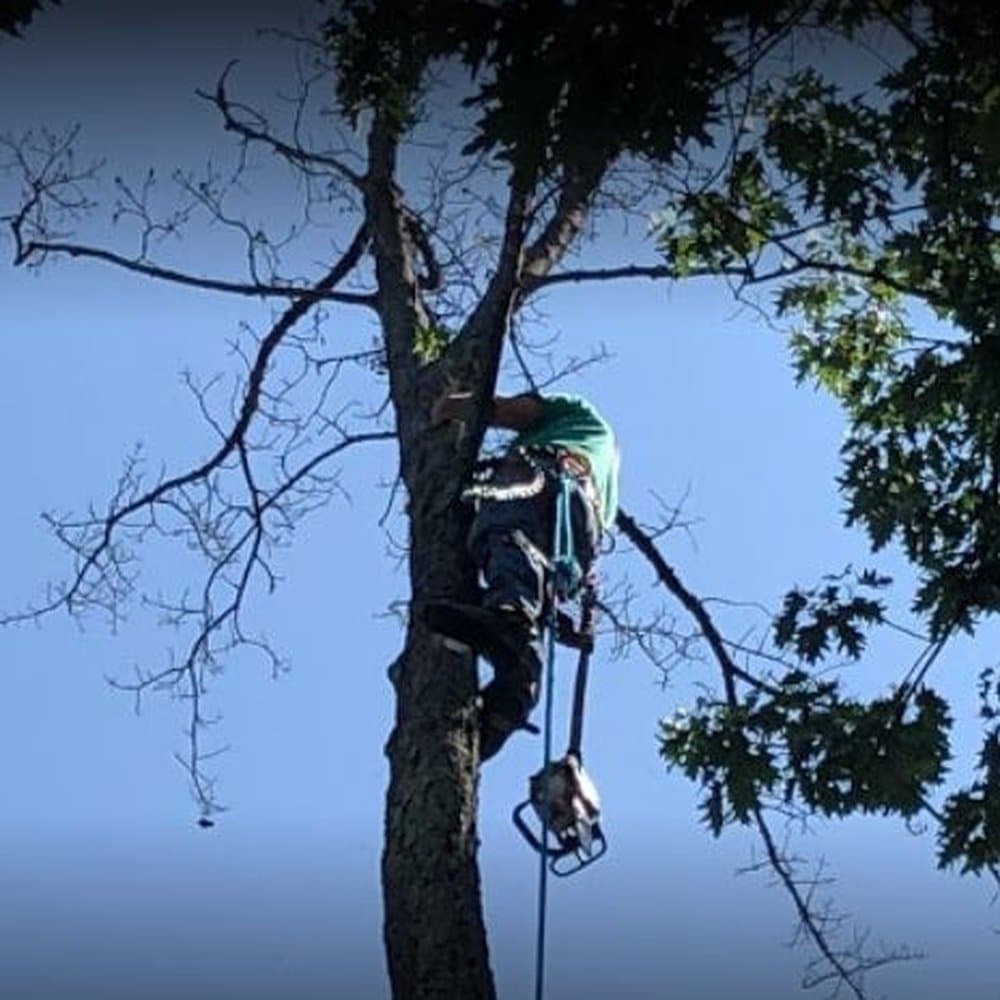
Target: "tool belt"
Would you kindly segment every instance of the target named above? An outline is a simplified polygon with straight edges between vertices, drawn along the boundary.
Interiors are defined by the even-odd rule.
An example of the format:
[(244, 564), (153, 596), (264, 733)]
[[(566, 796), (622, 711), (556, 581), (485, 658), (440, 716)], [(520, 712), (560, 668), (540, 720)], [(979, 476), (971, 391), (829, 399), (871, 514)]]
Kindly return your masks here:
[(537, 496), (543, 492), (547, 481), (546, 470), (528, 454), (528, 449), (513, 449), (502, 456), (479, 460), (474, 468), (472, 484), (464, 489), (461, 495), (463, 500), (472, 502), (485, 500), (506, 501), (525, 499)]
[(570, 475), (578, 484), (597, 515), (598, 524), (601, 524), (599, 499), (591, 477), (587, 460), (578, 454), (557, 446), (531, 446), (512, 449), (502, 456), (482, 460), (476, 464), (473, 483), (461, 493), (462, 500), (473, 502), (485, 500), (507, 501), (531, 498), (542, 494), (548, 483), (555, 482), (564, 474)]

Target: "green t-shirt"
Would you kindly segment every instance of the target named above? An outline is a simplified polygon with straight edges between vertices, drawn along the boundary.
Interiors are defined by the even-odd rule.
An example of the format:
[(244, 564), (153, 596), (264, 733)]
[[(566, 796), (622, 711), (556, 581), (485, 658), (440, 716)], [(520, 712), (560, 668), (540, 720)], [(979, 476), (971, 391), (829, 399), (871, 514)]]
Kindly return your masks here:
[(513, 444), (517, 446), (549, 445), (560, 446), (585, 456), (590, 464), (592, 478), (600, 500), (602, 525), (607, 529), (613, 524), (617, 509), (618, 491), (619, 453), (614, 435), (609, 424), (587, 400), (575, 395), (559, 394), (540, 397), (543, 407), (541, 416), (532, 426), (518, 435)]

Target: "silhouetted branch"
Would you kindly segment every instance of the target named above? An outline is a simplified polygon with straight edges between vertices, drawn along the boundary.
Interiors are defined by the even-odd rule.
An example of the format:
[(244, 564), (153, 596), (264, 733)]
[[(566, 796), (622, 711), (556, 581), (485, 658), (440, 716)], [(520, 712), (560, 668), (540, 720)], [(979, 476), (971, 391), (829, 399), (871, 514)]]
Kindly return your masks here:
[(900, 961), (921, 959), (923, 955), (903, 949), (879, 955), (867, 956), (863, 954), (864, 936), (857, 937), (849, 949), (834, 949), (829, 938), (829, 932), (837, 929), (843, 918), (826, 911), (816, 911), (813, 896), (818, 881), (810, 879), (806, 884), (806, 891), (802, 892), (802, 880), (796, 876), (789, 861), (778, 849), (773, 835), (760, 807), (756, 806), (753, 811), (755, 823), (765, 846), (769, 866), (792, 899), (799, 921), (799, 933), (806, 934), (827, 964), (825, 968), (814, 960), (803, 979), (803, 987), (809, 989), (832, 980), (836, 983), (831, 996), (838, 995), (840, 985), (844, 985), (859, 1000), (866, 1000), (867, 995), (863, 987), (864, 974), (877, 968)]
[[(204, 479), (217, 468), (240, 446), (259, 404), (264, 378), (272, 355), (288, 332), (325, 293), (332, 290), (357, 264), (369, 239), (367, 227), (362, 224), (344, 255), (314, 287), (312, 296), (304, 296), (289, 306), (262, 341), (249, 375), (238, 418), (225, 440), (213, 455), (200, 465), (184, 473), (169, 478), (151, 489), (120, 503), (117, 496), (105, 519), (100, 539), (84, 559), (67, 591), (45, 606), (32, 612), (28, 617), (37, 617), (62, 606), (71, 607), (91, 571), (111, 548), (114, 529), (138, 511), (152, 507), (167, 494)], [(0, 619), (1, 623), (13, 619)]]
[(231, 293), (246, 297), (263, 298), (278, 297), (305, 301), (309, 304), (319, 301), (329, 301), (373, 308), (374, 298), (373, 293), (355, 293), (332, 290), (318, 290), (318, 286), (295, 286), (280, 284), (238, 282), (185, 273), (132, 258), (101, 248), (71, 243), (32, 241), (23, 246), (18, 255), (17, 263), (26, 263), (33, 257), (43, 257), (49, 254), (63, 254), (70, 257), (99, 260), (147, 277), (208, 291)]
[[(14, 172), (21, 184), (21, 201), (18, 210), (0, 217), (12, 235), (15, 266), (40, 266), (52, 254), (98, 261), (149, 278), (193, 288), (256, 298), (284, 298), (309, 302), (330, 301), (373, 308), (374, 296), (370, 293), (341, 291), (324, 282), (310, 284), (258, 279), (253, 254), (263, 248), (275, 254), (278, 248), (258, 230), (251, 231), (245, 223), (228, 217), (223, 211), (216, 173), (197, 184), (178, 173), (173, 177), (186, 199), (163, 219), (154, 218), (148, 203), (156, 177), (151, 169), (137, 187), (116, 176), (114, 183), (119, 195), (111, 220), (132, 219), (139, 227), (139, 249), (132, 255), (74, 240), (66, 227), (79, 221), (98, 205), (87, 193), (88, 186), (96, 180), (101, 163), (76, 166), (74, 150), (79, 131), (76, 127), (62, 136), (43, 131), (37, 140), (30, 132), (21, 138), (0, 137), (0, 149), (8, 154), (0, 169)], [(151, 241), (177, 234), (197, 206), (206, 209), (216, 221), (238, 228), (247, 240), (252, 280), (242, 281), (196, 274), (155, 263), (148, 258)]]
[[(103, 610), (115, 625), (137, 582), (136, 557), (131, 550), (150, 534), (182, 539), (209, 564), (197, 598), (168, 599), (143, 595), (143, 604), (159, 612), (162, 623), (193, 628), (185, 652), (160, 670), (140, 669), (132, 681), (112, 680), (113, 687), (134, 693), (138, 705), (145, 691), (168, 691), (190, 704), (186, 752), (178, 757), (187, 773), (204, 822), (220, 808), (214, 798), (214, 784), (203, 765), (218, 751), (203, 748), (203, 734), (215, 721), (203, 711), (207, 672), (220, 670), (222, 658), (243, 646), (264, 654), (276, 673), (282, 663), (267, 641), (247, 632), (240, 617), (251, 582), (258, 578), (270, 592), (278, 580), (270, 564), (270, 551), (303, 517), (341, 489), (336, 478), (323, 473), (324, 463), (353, 445), (395, 438), (392, 431), (357, 432), (343, 426), (342, 415), (326, 413), (329, 388), (345, 360), (366, 358), (371, 352), (352, 352), (332, 360), (312, 358), (307, 337), (293, 331), (357, 266), (369, 243), (368, 225), (361, 224), (346, 251), (318, 282), (299, 292), (249, 354), (234, 346), (247, 368), (228, 429), (210, 412), (206, 396), (214, 381), (201, 389), (186, 375), (201, 412), (222, 439), (211, 457), (185, 472), (144, 486), (140, 453), (131, 454), (106, 509), (90, 508), (82, 518), (47, 516), (49, 526), (75, 557), (74, 572), (65, 585), (53, 589), (44, 603), (0, 618), (0, 625), (36, 619), (62, 608), (74, 615)], [(320, 378), (320, 388), (311, 412), (300, 405), (287, 416), (285, 399), (309, 376)], [(264, 486), (254, 465), (254, 454), (278, 451), (278, 476), (273, 485)], [(298, 373), (271, 376), (279, 346), (299, 351), (302, 365)], [(256, 417), (272, 430), (257, 442), (249, 434)], [(332, 431), (338, 436), (334, 444), (317, 449), (314, 438)], [(293, 463), (293, 451), (309, 445), (313, 457)], [(240, 478), (235, 492), (224, 483), (234, 472)], [(145, 211), (141, 191), (136, 211)], [(306, 434), (314, 423), (320, 430)]]
[[(222, 116), (226, 130), (234, 132), (248, 142), (260, 143), (301, 169), (320, 167), (335, 173), (359, 190), (363, 189), (364, 177), (334, 156), (304, 149), (299, 145), (293, 145), (270, 134), (264, 127), (259, 115), (244, 105), (232, 102), (226, 91), (226, 79), (238, 61), (231, 61), (219, 78), (214, 95), (198, 90), (197, 95), (215, 105)], [(241, 111), (257, 120), (256, 125), (235, 115)]]
[(619, 509), (616, 520), (616, 526), (651, 564), (659, 580), (680, 602), (696, 621), (711, 649), (721, 670), (727, 698), (734, 703), (737, 699), (735, 682), (738, 678), (754, 686), (762, 686), (763, 683), (737, 666), (726, 649), (724, 640), (702, 603), (683, 585), (675, 572), (666, 562), (647, 534), (640, 529), (636, 521), (626, 511)]
[(268, 592), (273, 591), (277, 580), (263, 552), (269, 536), (265, 518), (270, 511), (280, 509), (281, 502), (332, 457), (355, 445), (395, 439), (395, 434), (389, 431), (353, 434), (324, 449), (289, 473), (281, 484), (266, 495), (256, 484), (244, 443), (239, 444), (240, 463), (250, 503), (230, 508), (247, 522), (243, 531), (224, 549), (215, 548), (208, 539), (215, 533), (209, 512), (212, 498), (223, 504), (220, 491), (210, 486), (208, 497), (185, 511), (183, 499), (175, 507), (188, 521), (211, 565), (197, 602), (146, 599), (146, 603), (162, 612), (164, 623), (176, 626), (190, 621), (195, 623), (195, 632), (182, 659), (159, 671), (137, 670), (135, 681), (108, 680), (114, 688), (134, 694), (138, 708), (144, 692), (167, 690), (190, 703), (187, 755), (177, 758), (188, 774), (203, 820), (221, 809), (214, 797), (214, 783), (202, 765), (222, 750), (203, 751), (201, 735), (215, 720), (204, 717), (201, 700), (206, 690), (205, 672), (219, 669), (220, 657), (240, 647), (252, 647), (270, 660), (273, 674), (281, 670), (281, 661), (270, 644), (245, 632), (241, 612), (255, 571), (262, 573)]

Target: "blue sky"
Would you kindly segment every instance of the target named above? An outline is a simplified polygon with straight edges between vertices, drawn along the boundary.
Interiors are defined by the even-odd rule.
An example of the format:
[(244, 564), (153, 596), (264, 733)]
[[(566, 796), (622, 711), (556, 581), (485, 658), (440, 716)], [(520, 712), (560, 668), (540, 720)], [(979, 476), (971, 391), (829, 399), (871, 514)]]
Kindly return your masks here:
[[(253, 596), (254, 617), (292, 666), (275, 681), (263, 663), (240, 658), (214, 684), (211, 706), (222, 713), (219, 796), (229, 808), (212, 831), (200, 831), (182, 773), (171, 756), (182, 744), (183, 705), (154, 695), (136, 716), (128, 697), (110, 691), (105, 678), (163, 662), (172, 636), (138, 610), (113, 636), (96, 621), (82, 629), (64, 616), (0, 633), (4, 697), (0, 707), (0, 983), (11, 997), (208, 995), (239, 985), (243, 996), (387, 996), (380, 943), (378, 864), (392, 691), (384, 674), (401, 641), (389, 607), (408, 593), (379, 523), (394, 470), (391, 446), (377, 444), (344, 459), (344, 498), (311, 517), (277, 561), (283, 580), (274, 597)], [(724, 286), (708, 281), (679, 286), (620, 284), (554, 291), (544, 300), (545, 325), (566, 356), (605, 347), (614, 357), (564, 383), (592, 398), (617, 427), (623, 450), (622, 504), (641, 517), (655, 517), (655, 494), (684, 504), (692, 529), (667, 536), (664, 552), (696, 593), (776, 605), (785, 589), (851, 563), (876, 565), (897, 577), (903, 619), (910, 576), (893, 553), (869, 560), (863, 537), (844, 529), (832, 483), (843, 425), (830, 401), (794, 385), (782, 338), (749, 310), (737, 310)], [(595, 658), (586, 735), (588, 766), (601, 787), (611, 851), (597, 867), (552, 889), (548, 980), (550, 997), (794, 997), (806, 953), (783, 948), (795, 925), (789, 901), (760, 874), (735, 875), (755, 859), (753, 837), (735, 829), (714, 842), (696, 820), (694, 791), (681, 776), (667, 775), (656, 753), (656, 721), (694, 698), (697, 680), (713, 676), (708, 662), (677, 667), (665, 689), (656, 670), (642, 658), (612, 659), (603, 648)], [(103, 503), (131, 446), (142, 440), (151, 468), (181, 469), (204, 456), (213, 442), (178, 374), (233, 371), (227, 344), (243, 322), (264, 326), (269, 307), (155, 284), (93, 264), (57, 260), (37, 275), (0, 267), (4, 504), (0, 608), (10, 610), (40, 596), (46, 582), (64, 577), (69, 564), (37, 515)], [(93, 0), (68, 3), (38, 20), (25, 43), (0, 43), (2, 131), (82, 123), (82, 148), (109, 160), (108, 175), (200, 164), (226, 147), (213, 115), (195, 98), (233, 55), (243, 58), (233, 84), (263, 98), (286, 70), (285, 49), (251, 30), (259, 23), (294, 25), (293, 6), (248, 5), (239, 18), (212, 18), (178, 4), (140, 12)], [(932, 837), (911, 835), (896, 821), (856, 821), (818, 825), (795, 842), (800, 853), (830, 864), (836, 902), (879, 940), (924, 951), (928, 958), (877, 973), (874, 996), (995, 1000), (1000, 993), (995, 910), (987, 885), (934, 870)], [(525, 996), (531, 984), (536, 863), (508, 821), (541, 754), (538, 742), (524, 735), (483, 771), (480, 860), (492, 956), (501, 997)], [(936, 678), (964, 718), (972, 717), (974, 675), (993, 655), (983, 642), (954, 645)], [(904, 639), (884, 638), (848, 675), (857, 691), (874, 692), (919, 651)], [(186, 242), (167, 248), (175, 261), (223, 274), (235, 271), (222, 235), (193, 229)], [(655, 601), (650, 571), (621, 545), (604, 569)], [(184, 555), (160, 546), (148, 554), (151, 585), (167, 588), (190, 567)], [(250, 205), (279, 218), (292, 195), (264, 165)], [(345, 312), (331, 318), (331, 341), (363, 346), (373, 333), (369, 319)], [(718, 605), (719, 616), (733, 634), (760, 621), (752, 612)], [(635, 253), (634, 238), (615, 234), (597, 248), (610, 261)], [(568, 699), (572, 663), (562, 655), (557, 693)], [(337, 389), (345, 401), (369, 390), (354, 376)], [(970, 729), (961, 727), (955, 746), (970, 749)], [(0, 176), (4, 207), (12, 190)]]

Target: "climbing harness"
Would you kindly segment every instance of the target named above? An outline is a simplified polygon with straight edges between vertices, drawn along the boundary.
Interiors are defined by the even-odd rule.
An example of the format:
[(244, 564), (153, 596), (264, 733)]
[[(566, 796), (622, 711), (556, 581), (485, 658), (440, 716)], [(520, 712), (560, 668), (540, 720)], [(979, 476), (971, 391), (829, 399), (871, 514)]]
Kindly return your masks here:
[[(607, 843), (599, 822), (600, 805), (596, 788), (582, 767), (582, 721), (589, 657), (593, 647), (595, 597), (592, 572), (585, 579), (573, 554), (570, 476), (564, 472), (560, 474), (556, 511), (549, 607), (548, 651), (545, 674), (545, 696), (542, 769), (529, 779), (529, 797), (515, 808), (512, 816), (517, 829), (540, 856), (535, 979), (535, 1000), (542, 1000), (544, 991), (545, 945), (548, 871), (565, 878), (594, 862), (606, 852)], [(555, 645), (557, 640), (580, 649), (574, 692), (569, 746), (565, 757), (552, 762), (552, 727)], [(557, 611), (557, 602), (571, 597), (582, 589), (580, 631), (573, 630), (570, 617)], [(540, 833), (534, 832), (524, 816), (530, 805), (540, 821)], [(568, 866), (561, 863), (570, 858)]]

